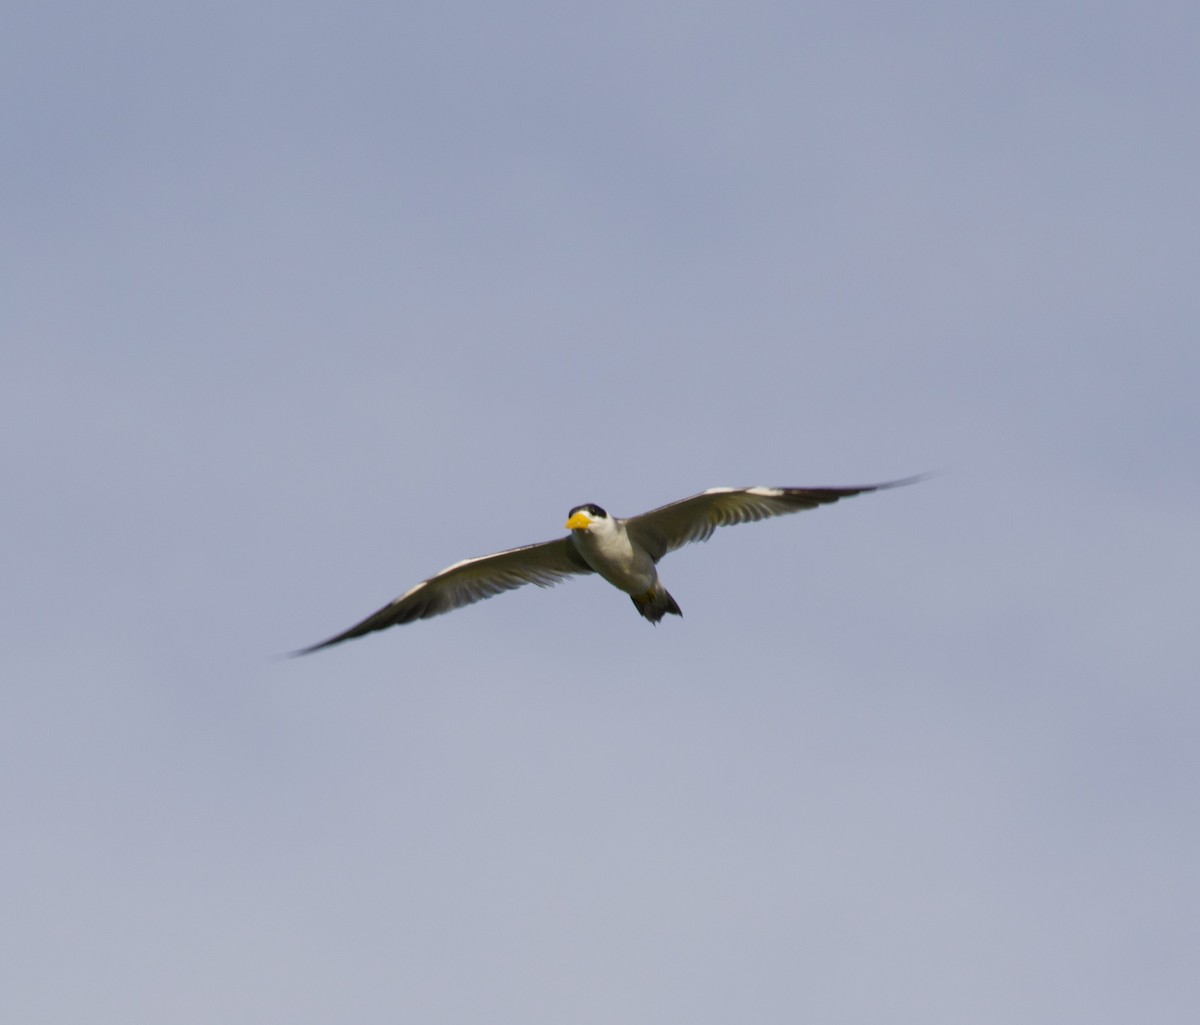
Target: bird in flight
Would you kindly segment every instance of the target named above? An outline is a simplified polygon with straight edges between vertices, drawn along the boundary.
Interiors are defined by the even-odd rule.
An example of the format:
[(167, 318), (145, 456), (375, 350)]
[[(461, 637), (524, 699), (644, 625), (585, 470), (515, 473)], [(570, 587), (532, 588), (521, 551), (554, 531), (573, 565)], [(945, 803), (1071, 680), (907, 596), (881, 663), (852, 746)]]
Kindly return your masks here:
[(419, 583), (361, 622), (326, 640), (293, 653), (307, 654), (378, 630), (436, 616), (530, 583), (547, 588), (570, 576), (595, 573), (630, 596), (638, 612), (655, 625), (667, 614), (682, 615), (681, 609), (659, 580), (656, 566), (665, 555), (689, 543), (708, 540), (717, 527), (750, 522), (813, 508), (855, 495), (906, 485), (922, 479), (915, 477), (875, 484), (849, 487), (717, 487), (627, 519), (614, 517), (593, 502), (570, 509), (565, 537), (460, 561)]

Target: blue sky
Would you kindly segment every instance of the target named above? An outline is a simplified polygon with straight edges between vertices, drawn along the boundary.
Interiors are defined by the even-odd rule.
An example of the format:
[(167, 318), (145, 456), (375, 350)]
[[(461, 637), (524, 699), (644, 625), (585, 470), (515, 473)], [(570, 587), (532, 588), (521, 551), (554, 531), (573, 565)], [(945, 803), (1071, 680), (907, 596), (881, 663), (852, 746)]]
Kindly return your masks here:
[[(1197, 12), (1186, 4), (826, 5), (264, 4), (24, 5), (1, 41), (0, 446), (4, 476), (0, 897), (0, 1017), (21, 1022), (654, 1022), (1190, 1022), (1200, 1001), (1197, 631), (1200, 567), (1198, 264)], [(727, 532), (666, 559), (661, 573), (686, 614), (652, 629), (620, 594), (592, 579), (521, 592), (295, 661), (273, 657), (335, 633), (451, 561), (561, 534), (568, 508), (591, 500), (628, 515), (717, 484), (862, 484), (939, 468), (929, 482)]]

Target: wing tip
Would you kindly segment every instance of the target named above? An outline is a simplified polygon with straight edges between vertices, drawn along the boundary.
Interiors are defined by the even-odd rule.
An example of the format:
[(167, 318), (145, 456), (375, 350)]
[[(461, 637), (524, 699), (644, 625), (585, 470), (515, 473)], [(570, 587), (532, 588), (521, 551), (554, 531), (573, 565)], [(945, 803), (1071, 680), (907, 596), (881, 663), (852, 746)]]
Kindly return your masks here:
[(303, 648), (287, 652), (277, 657), (281, 659), (293, 659), (309, 655), (326, 648), (340, 643), (346, 640), (350, 639), (351, 634), (342, 634)]
[(942, 468), (926, 471), (906, 477), (883, 482), (869, 487), (868, 490), (883, 490), (908, 486), (923, 482), (948, 472), (948, 468)]

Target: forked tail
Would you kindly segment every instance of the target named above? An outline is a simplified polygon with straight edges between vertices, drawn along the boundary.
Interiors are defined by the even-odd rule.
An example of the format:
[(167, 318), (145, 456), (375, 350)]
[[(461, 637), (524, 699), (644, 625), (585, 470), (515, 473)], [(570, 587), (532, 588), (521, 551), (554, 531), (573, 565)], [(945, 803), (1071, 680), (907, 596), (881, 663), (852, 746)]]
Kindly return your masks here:
[(669, 593), (664, 587), (657, 585), (643, 595), (631, 595), (631, 599), (640, 614), (656, 625), (667, 613), (682, 616), (682, 611)]

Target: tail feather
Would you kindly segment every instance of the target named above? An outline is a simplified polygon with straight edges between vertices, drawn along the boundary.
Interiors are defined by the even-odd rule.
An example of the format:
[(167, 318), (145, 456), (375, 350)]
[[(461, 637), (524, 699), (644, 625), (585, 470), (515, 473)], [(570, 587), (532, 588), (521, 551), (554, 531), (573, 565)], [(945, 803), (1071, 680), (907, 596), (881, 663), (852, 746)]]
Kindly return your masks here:
[(638, 611), (642, 616), (656, 625), (667, 614), (682, 616), (682, 611), (667, 590), (661, 586), (657, 586), (642, 595), (631, 595), (631, 599)]

